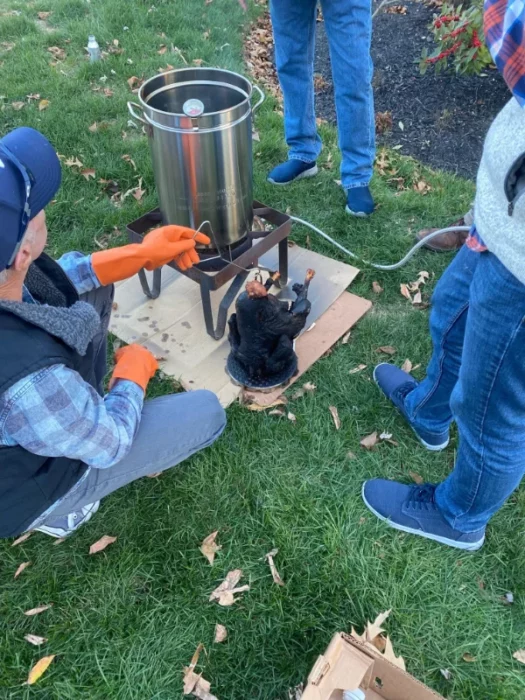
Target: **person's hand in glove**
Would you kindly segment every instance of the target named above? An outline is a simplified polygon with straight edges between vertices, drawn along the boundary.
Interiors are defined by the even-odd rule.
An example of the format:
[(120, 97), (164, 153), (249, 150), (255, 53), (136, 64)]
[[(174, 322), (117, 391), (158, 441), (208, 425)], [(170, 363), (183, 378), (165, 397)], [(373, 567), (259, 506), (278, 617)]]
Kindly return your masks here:
[(145, 236), (141, 244), (133, 244), (93, 253), (91, 257), (92, 267), (101, 285), (105, 286), (131, 277), (143, 268), (150, 271), (174, 261), (180, 270), (184, 271), (190, 268), (200, 260), (195, 248), (197, 243), (208, 245), (211, 241), (206, 235), (182, 226), (169, 225), (153, 230)]
[(122, 379), (128, 380), (133, 382), (140, 386), (145, 392), (149, 382), (153, 377), (158, 368), (158, 362), (151, 352), (141, 345), (136, 344), (132, 344), (121, 348), (115, 353), (115, 367), (109, 385), (110, 391), (117, 380)]

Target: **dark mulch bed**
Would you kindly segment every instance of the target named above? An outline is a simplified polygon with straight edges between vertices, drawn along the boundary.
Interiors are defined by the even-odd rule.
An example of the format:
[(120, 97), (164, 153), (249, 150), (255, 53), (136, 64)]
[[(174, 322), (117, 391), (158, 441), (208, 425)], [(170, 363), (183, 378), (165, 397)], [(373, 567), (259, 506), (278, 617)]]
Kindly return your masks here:
[[(510, 94), (503, 80), (495, 70), (485, 70), (486, 77), (470, 76), (457, 76), (453, 73), (435, 75), (431, 70), (424, 76), (420, 75), (418, 63), (422, 48), (426, 44), (431, 49), (428, 26), (432, 19), (432, 9), (419, 2), (406, 2), (407, 15), (381, 13), (374, 19), (373, 56), (375, 67), (375, 100), (377, 112), (391, 111), (393, 122), (393, 131), (379, 136), (379, 142), (391, 145), (402, 144), (401, 152), (412, 156), (434, 168), (448, 170), (467, 177), (474, 177), (479, 163), (484, 137), (492, 120), (509, 98)], [(332, 122), (336, 120), (327, 41), (323, 22), (317, 25), (318, 31), (316, 58), (316, 70), (329, 82), (329, 86), (317, 94), (317, 115)], [(399, 121), (404, 125), (403, 131), (399, 126)]]

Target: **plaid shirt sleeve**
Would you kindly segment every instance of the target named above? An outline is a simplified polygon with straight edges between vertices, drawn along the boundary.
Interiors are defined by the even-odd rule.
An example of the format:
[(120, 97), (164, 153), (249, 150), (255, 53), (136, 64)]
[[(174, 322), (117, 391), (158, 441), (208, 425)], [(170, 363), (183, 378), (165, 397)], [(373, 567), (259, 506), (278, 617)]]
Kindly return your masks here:
[(50, 457), (63, 456), (80, 460), (94, 468), (108, 468), (122, 460), (128, 453), (139, 425), (144, 398), (142, 389), (132, 381), (119, 380), (111, 391), (103, 398), (74, 371), (62, 365), (54, 365), (33, 374), (19, 381), (0, 397), (0, 444), (9, 446), (20, 445), (31, 453)]
[(79, 252), (70, 252), (63, 255), (57, 262), (66, 274), (75, 288), (78, 294), (82, 294), (88, 292), (101, 286), (91, 264), (91, 256), (86, 256)]

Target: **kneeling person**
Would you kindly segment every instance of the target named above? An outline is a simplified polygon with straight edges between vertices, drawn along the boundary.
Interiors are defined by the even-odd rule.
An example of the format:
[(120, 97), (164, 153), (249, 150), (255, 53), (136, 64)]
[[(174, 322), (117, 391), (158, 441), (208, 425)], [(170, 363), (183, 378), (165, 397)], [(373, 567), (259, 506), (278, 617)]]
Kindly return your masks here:
[(130, 277), (144, 267), (149, 271), (174, 260), (182, 270), (199, 261), (194, 242), (209, 243), (207, 237), (184, 227), (166, 226), (149, 233), (141, 245), (130, 245), (86, 256), (73, 251), (55, 262), (43, 252), (48, 237), (44, 209), (55, 196), (61, 181), (60, 161), (50, 143), (38, 131), (20, 127), (0, 140), (0, 537), (12, 537), (32, 528), (60, 538), (71, 534), (97, 511), (101, 498), (140, 477), (172, 467), (213, 442), (225, 428), (225, 414), (214, 393), (203, 391), (167, 396), (144, 402), (144, 393), (158, 366), (154, 356), (142, 346), (131, 345), (118, 350), (109, 392), (104, 396), (107, 336), (113, 297), (113, 283)]

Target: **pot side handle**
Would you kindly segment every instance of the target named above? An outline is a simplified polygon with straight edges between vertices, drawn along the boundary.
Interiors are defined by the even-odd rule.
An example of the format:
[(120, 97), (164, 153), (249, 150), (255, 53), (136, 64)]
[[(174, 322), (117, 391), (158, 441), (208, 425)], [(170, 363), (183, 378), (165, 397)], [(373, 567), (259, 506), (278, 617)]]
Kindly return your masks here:
[[(259, 101), (253, 106), (252, 111), (252, 115), (259, 108), (264, 101), (265, 99), (265, 95), (261, 89), (255, 84), (252, 85), (252, 86), (254, 90), (255, 90), (259, 93), (260, 97)], [(128, 105), (130, 104), (129, 102)]]
[(149, 126), (148, 122), (141, 116), (135, 112), (135, 108), (139, 109), (143, 113), (142, 108), (139, 104), (132, 102), (128, 102), (127, 104), (129, 112), (133, 118), (137, 120), (147, 126)]

